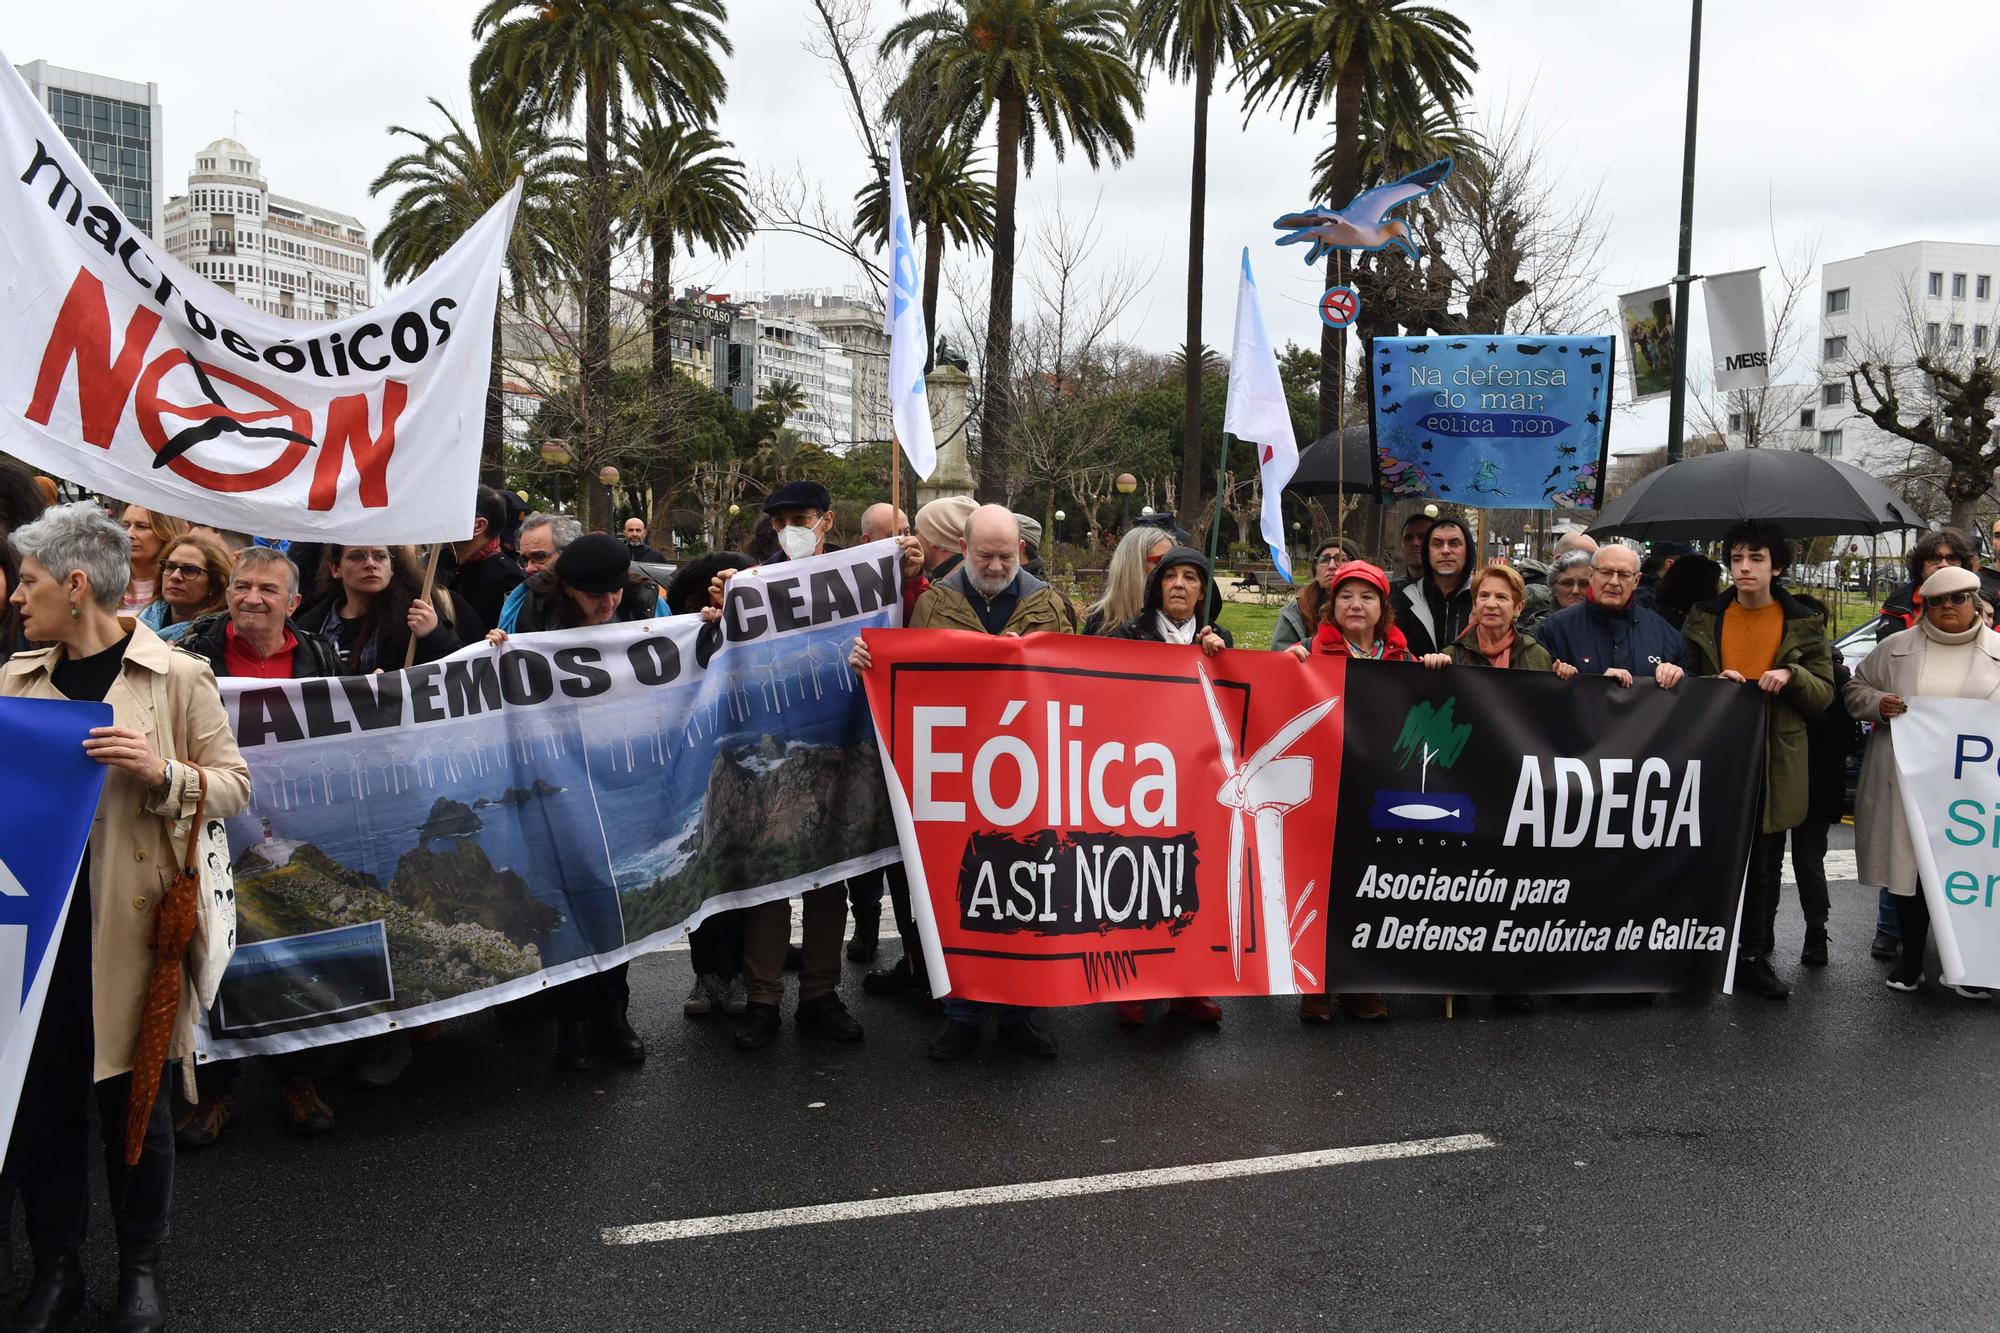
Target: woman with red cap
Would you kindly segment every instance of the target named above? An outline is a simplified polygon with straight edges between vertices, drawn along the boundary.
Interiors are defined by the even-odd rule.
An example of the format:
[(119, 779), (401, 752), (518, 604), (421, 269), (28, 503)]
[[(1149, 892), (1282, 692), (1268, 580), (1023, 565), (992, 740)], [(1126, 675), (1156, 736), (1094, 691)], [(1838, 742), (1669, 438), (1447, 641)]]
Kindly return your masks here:
[[(1339, 566), (1332, 575), (1330, 608), (1319, 625), (1310, 649), (1298, 643), (1285, 650), (1304, 663), (1311, 654), (1344, 655), (1353, 659), (1406, 662), (1414, 661), (1402, 632), (1395, 627), (1388, 577), (1378, 566), (1355, 559)], [(1368, 993), (1344, 993), (1337, 996), (1341, 1009), (1351, 1020), (1378, 1021), (1387, 1018), (1387, 1010), (1379, 995)], [(1330, 1023), (1332, 997), (1325, 993), (1304, 993), (1300, 999), (1301, 1022)]]

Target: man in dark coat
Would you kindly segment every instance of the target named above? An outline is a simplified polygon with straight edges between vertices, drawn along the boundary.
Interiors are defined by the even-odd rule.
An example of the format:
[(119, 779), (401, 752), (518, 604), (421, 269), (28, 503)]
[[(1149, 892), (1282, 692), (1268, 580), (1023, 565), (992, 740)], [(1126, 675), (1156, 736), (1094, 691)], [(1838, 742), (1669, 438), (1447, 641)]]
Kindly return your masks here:
[(1628, 547), (1615, 544), (1602, 547), (1593, 555), (1591, 587), (1587, 600), (1551, 614), (1541, 624), (1536, 636), (1557, 662), (1567, 662), (1583, 674), (1606, 675), (1629, 687), (1637, 677), (1652, 677), (1662, 688), (1671, 688), (1681, 677), (1686, 648), (1680, 632), (1662, 616), (1634, 604), (1640, 564), (1636, 553)]
[(1423, 548), (1424, 577), (1393, 593), (1395, 624), (1404, 632), (1410, 652), (1418, 657), (1444, 649), (1461, 635), (1470, 621), (1472, 601), (1470, 565), (1475, 553), (1471, 531), (1464, 521), (1453, 516), (1436, 520), (1428, 531)]
[(647, 525), (640, 517), (632, 516), (625, 521), (622, 529), (623, 537), (631, 558), (634, 562), (655, 563), (667, 563), (668, 559), (664, 554), (649, 545)]
[(519, 560), (502, 548), (502, 536), (507, 530), (509, 511), (503, 494), (491, 486), (478, 487), (473, 535), (451, 547), (449, 566), (441, 562), (437, 581), (474, 612), (481, 632), (499, 624), (501, 609), (511, 591), (525, 579), (525, 572)]

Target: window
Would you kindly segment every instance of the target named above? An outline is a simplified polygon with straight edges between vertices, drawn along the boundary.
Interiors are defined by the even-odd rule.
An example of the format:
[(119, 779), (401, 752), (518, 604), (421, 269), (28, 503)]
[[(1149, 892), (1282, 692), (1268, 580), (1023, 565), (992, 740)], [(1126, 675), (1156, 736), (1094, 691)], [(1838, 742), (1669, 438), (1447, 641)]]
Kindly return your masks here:
[(1962, 300), (1966, 298), (1967, 275), (1962, 273), (1954, 273), (1951, 279), (1951, 295), (1953, 300)]
[(1809, 429), (1815, 426), (1816, 413), (1815, 409), (1808, 407), (1800, 410), (1799, 417), (1799, 429)]
[(1984, 349), (1987, 344), (1987, 326), (1979, 325), (1973, 328), (1973, 345), (1975, 349)]
[(1982, 301), (1991, 299), (1991, 275), (1978, 275), (1975, 280), (1975, 299)]
[(1833, 407), (1841, 405), (1844, 401), (1845, 395), (1845, 385), (1838, 383), (1830, 383), (1822, 386), (1821, 406), (1826, 407)]
[(1847, 339), (1844, 335), (1825, 338), (1823, 349), (1823, 359), (1831, 361), (1844, 359), (1847, 354)]
[(1941, 327), (1939, 323), (1931, 322), (1926, 324), (1925, 335), (1927, 349), (1934, 350), (1940, 345)]
[(1927, 280), (1927, 295), (1932, 298), (1943, 297), (1943, 280), (1944, 276), (1942, 272), (1929, 272)]
[(1845, 313), (1849, 307), (1849, 288), (1842, 288), (1826, 292), (1826, 314), (1832, 314)]
[(1962, 323), (1951, 323), (1948, 331), (1947, 346), (1955, 349), (1963, 346), (1965, 327)]
[(1741, 433), (1744, 425), (1744, 415), (1740, 412), (1731, 412), (1728, 416), (1728, 432), (1734, 434)]
[(1819, 431), (1819, 451), (1823, 456), (1834, 457), (1839, 456), (1843, 445), (1842, 431), (1837, 429)]

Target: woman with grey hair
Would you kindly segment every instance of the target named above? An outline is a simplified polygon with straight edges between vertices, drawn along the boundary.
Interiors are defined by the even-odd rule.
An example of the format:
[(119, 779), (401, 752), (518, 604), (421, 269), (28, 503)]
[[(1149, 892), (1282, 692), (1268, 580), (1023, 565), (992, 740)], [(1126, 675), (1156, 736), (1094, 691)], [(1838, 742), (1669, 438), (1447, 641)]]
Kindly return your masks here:
[[(224, 819), (245, 807), (249, 782), (208, 665), (199, 658), (170, 650), (151, 629), (117, 609), (130, 580), (130, 540), (117, 522), (88, 502), (52, 508), (10, 536), (21, 570), (11, 597), (29, 640), (49, 645), (0, 665), (0, 696), (99, 701), (111, 705), (113, 725), (91, 729), (83, 747), (108, 773), (59, 944), (21, 1092), (5, 1174), (20, 1187), (35, 1264), (33, 1283), (12, 1328), (45, 1329), (61, 1323), (82, 1308), (85, 1283), (79, 1257), (86, 1230), (88, 1161), (86, 1105), (94, 1085), (120, 1254), (118, 1301), (111, 1325), (120, 1330), (153, 1330), (166, 1324), (156, 1268), (168, 1218), (174, 1151), (168, 1077), (163, 1072), (151, 1101), (137, 1164), (126, 1166), (128, 1110), (153, 954), (155, 917), (196, 830), (193, 817)], [(191, 1070), (196, 996), (185, 971), (165, 1056)]]
[(1551, 594), (1549, 602), (1538, 607), (1531, 605), (1528, 614), (1523, 616), (1517, 628), (1530, 632), (1551, 614), (1584, 601), (1591, 581), (1592, 552), (1583, 550), (1569, 550), (1558, 557), (1548, 570), (1547, 585)]
[(1156, 565), (1175, 545), (1175, 537), (1159, 528), (1136, 526), (1127, 530), (1118, 543), (1108, 564), (1103, 596), (1087, 610), (1082, 629), (1085, 634), (1110, 636), (1143, 609), (1147, 579)]

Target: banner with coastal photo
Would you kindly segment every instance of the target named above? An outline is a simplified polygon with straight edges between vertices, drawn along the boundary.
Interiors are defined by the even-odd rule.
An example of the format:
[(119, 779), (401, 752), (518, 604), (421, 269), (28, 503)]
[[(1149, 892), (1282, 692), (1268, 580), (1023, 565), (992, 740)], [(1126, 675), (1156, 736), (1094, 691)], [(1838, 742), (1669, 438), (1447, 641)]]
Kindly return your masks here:
[(1996, 910), (1996, 889), (2000, 889), (2000, 705), (1987, 700), (1909, 698), (1909, 711), (1892, 722), (1900, 793), (1928, 907), (1945, 984), (2000, 988), (2000, 910)]
[(669, 945), (712, 913), (789, 895), (883, 866), (899, 855), (866, 706), (845, 657), (860, 629), (900, 624), (900, 548), (889, 541), (738, 575), (719, 623), (692, 616), (514, 637), (498, 649), (482, 644), (408, 671), (331, 679), (223, 682), (225, 706), (252, 776), (250, 806), (230, 823), (240, 941), (202, 1035), (202, 1058), (228, 1058), (328, 1044), (443, 1019), (535, 993)]
[(1551, 673), (1358, 662), (1351, 665), (1332, 878), (1328, 971), (1333, 990), (1465, 994), (1713, 991), (1725, 985), (1749, 849), (1760, 811), (1764, 698), (1753, 686), (1690, 678), (1668, 691), (1643, 681), (1625, 689), (1599, 676), (1560, 681)]
[(1665, 395), (1671, 391), (1673, 371), (1673, 310), (1668, 287), (1661, 286), (1621, 295), (1618, 299), (1620, 322), (1627, 339), (1629, 365), (1635, 402)]

